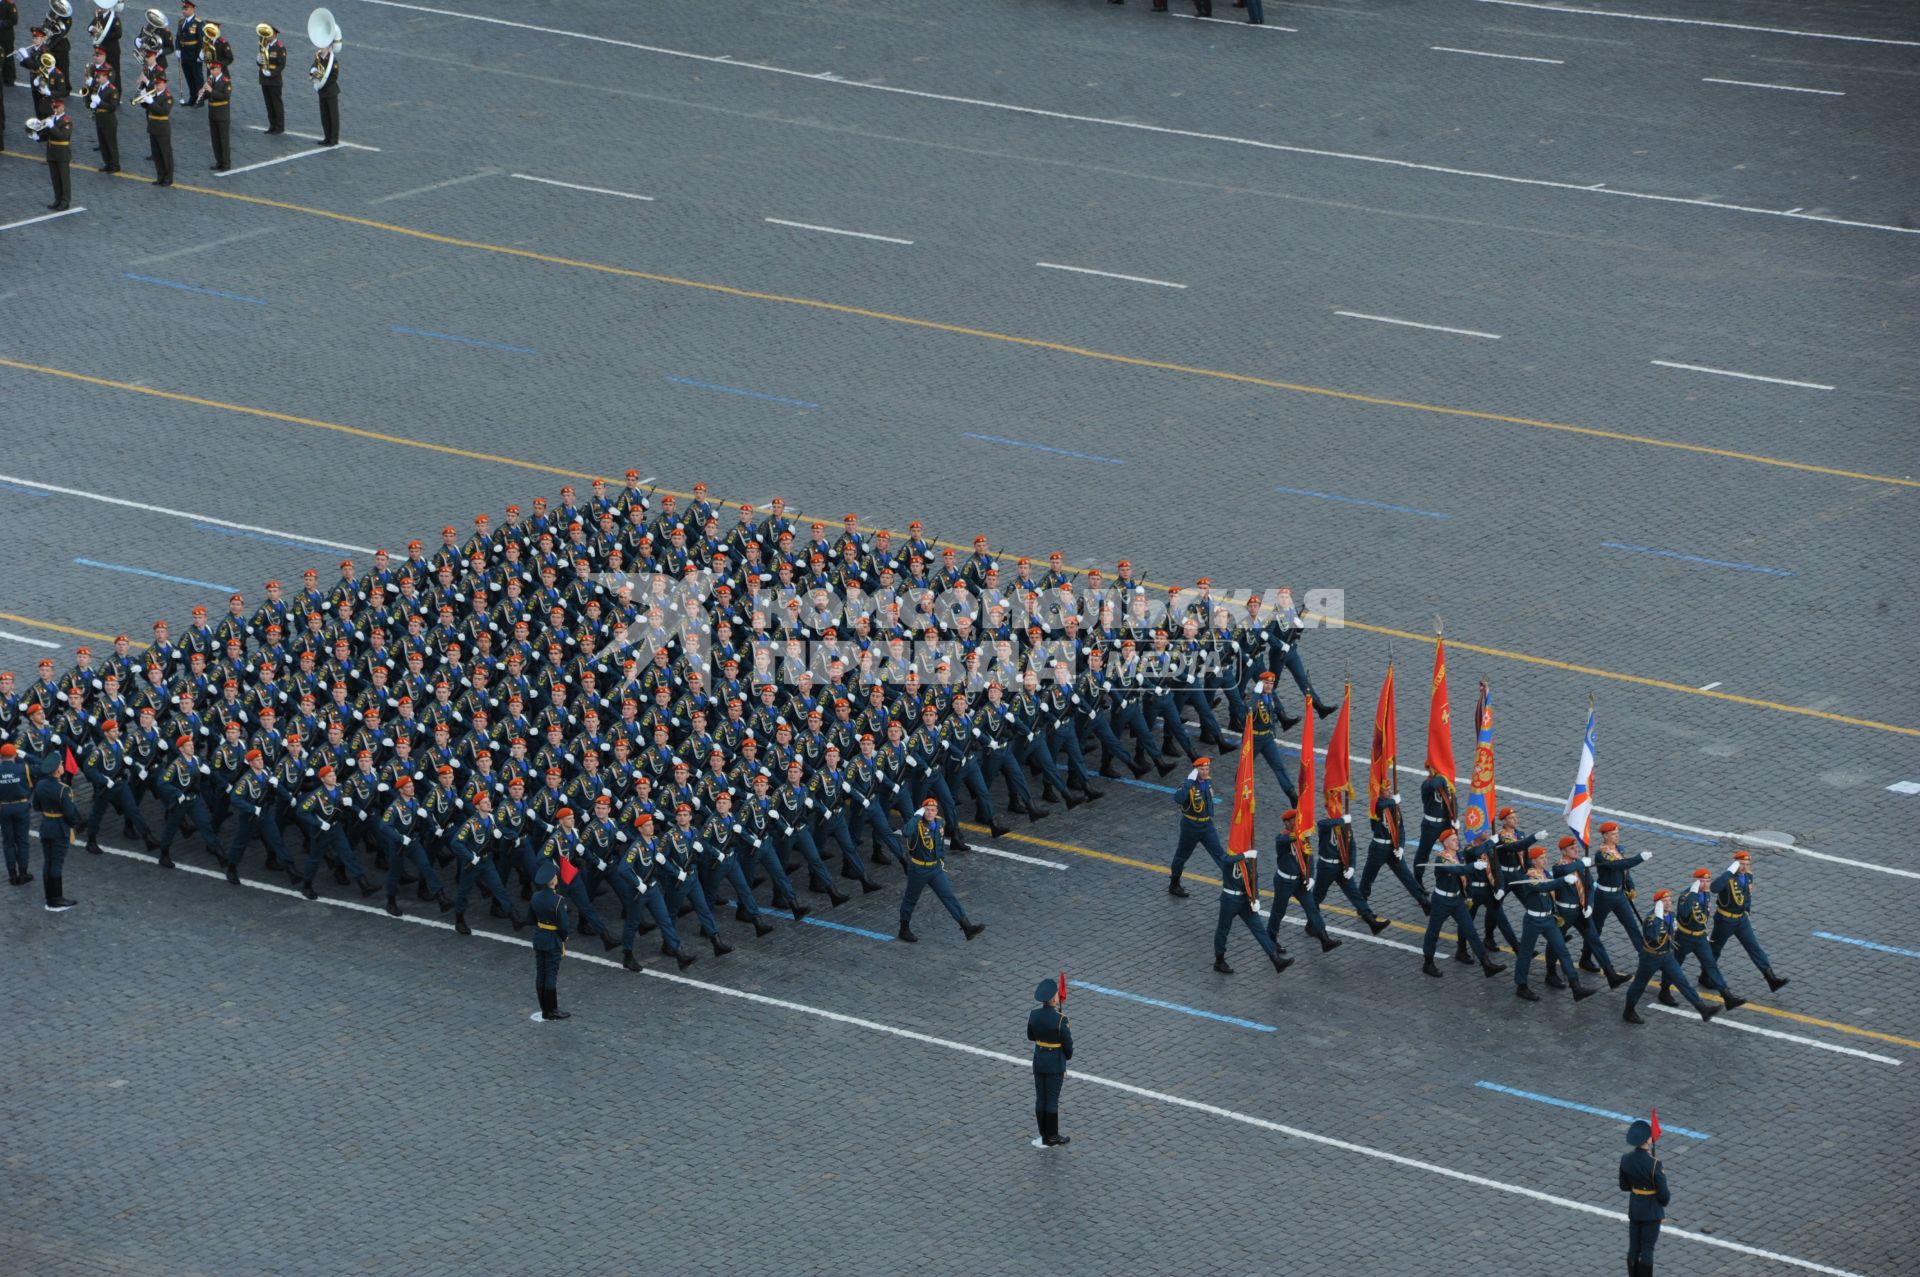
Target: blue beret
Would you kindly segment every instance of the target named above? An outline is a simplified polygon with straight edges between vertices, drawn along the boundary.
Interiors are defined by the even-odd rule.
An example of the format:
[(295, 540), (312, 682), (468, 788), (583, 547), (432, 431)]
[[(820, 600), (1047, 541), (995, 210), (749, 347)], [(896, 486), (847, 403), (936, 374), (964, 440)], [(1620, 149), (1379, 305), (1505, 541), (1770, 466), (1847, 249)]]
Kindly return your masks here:
[(1628, 1128), (1626, 1138), (1628, 1144), (1637, 1147), (1650, 1139), (1652, 1134), (1652, 1128), (1649, 1122), (1643, 1119), (1634, 1121)]
[(1036, 988), (1035, 995), (1036, 1001), (1044, 1003), (1055, 997), (1058, 992), (1058, 985), (1056, 979), (1048, 979), (1040, 982)]
[(558, 868), (553, 862), (544, 860), (536, 869), (534, 877), (537, 884), (544, 887), (554, 882), (558, 875)]

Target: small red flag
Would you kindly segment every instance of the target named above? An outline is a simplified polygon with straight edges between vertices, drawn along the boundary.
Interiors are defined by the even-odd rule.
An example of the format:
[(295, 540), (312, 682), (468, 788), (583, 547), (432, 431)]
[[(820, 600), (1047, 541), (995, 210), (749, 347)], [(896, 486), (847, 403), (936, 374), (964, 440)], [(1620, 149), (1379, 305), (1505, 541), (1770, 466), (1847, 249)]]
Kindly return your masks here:
[(1650, 1123), (1652, 1135), (1652, 1139), (1657, 1142), (1660, 1138), (1662, 1129), (1657, 1114), (1657, 1107), (1652, 1109)]
[(1369, 786), (1369, 812), (1384, 795), (1398, 793), (1397, 762), (1396, 690), (1393, 665), (1390, 661), (1377, 706), (1370, 755)]
[(558, 859), (558, 873), (562, 885), (570, 885), (576, 877), (578, 871), (569, 859), (561, 855)]
[(1064, 1001), (1067, 997), (1067, 983), (1063, 970), (1059, 975), (1057, 996), (1060, 1001)]
[(71, 776), (79, 774), (80, 769), (70, 748), (65, 746), (63, 768), (66, 775)]
[(1446, 668), (1443, 640), (1436, 640), (1436, 654), (1432, 679), (1426, 753), (1426, 766), (1452, 783), (1456, 774), (1454, 754), (1451, 737), (1451, 725)]

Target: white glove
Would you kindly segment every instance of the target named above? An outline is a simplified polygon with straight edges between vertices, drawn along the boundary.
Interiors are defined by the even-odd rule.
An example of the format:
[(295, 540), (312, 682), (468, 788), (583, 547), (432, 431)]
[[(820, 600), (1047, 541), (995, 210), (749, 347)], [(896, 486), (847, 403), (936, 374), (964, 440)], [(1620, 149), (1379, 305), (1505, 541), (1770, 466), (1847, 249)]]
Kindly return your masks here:
[(1309, 876), (1304, 883), (1304, 889), (1310, 893), (1315, 887), (1315, 879)]
[(1483, 871), (1486, 867), (1487, 863), (1485, 858), (1475, 860), (1472, 864), (1472, 868), (1478, 871)]
[(1350, 826), (1352, 822), (1352, 816), (1348, 813), (1344, 813), (1341, 817), (1341, 824)]
[(1496, 902), (1503, 900), (1507, 892), (1502, 888), (1500, 889), (1496, 889), (1494, 893), (1494, 898)]
[(1392, 854), (1395, 860), (1399, 861), (1404, 859), (1404, 849), (1397, 845), (1392, 848)]
[(1738, 861), (1734, 861), (1729, 863), (1727, 870), (1728, 873), (1737, 873), (1740, 867)]
[(808, 809), (814, 808), (815, 804), (813, 800), (810, 797), (803, 800), (804, 807)]
[(343, 794), (339, 801), (343, 808), (351, 809), (353, 805), (351, 798)]
[(1548, 831), (1544, 829), (1536, 831), (1531, 838), (1536, 841), (1544, 840), (1547, 836)]
[(1250, 862), (1256, 861), (1259, 853), (1257, 848), (1250, 848), (1245, 853), (1245, 859)]
[(1354, 875), (1354, 871), (1352, 867), (1348, 865), (1342, 872), (1341, 876), (1343, 880), (1351, 880)]
[(1647, 851), (1642, 853), (1641, 854), (1643, 863), (1650, 862), (1653, 857), (1653, 851)]

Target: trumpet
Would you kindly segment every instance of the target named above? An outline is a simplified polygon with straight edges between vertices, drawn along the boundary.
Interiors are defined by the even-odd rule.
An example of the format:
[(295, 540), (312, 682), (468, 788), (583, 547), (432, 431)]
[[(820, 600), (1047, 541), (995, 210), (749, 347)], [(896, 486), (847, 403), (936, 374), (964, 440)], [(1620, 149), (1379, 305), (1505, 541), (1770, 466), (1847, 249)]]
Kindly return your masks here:
[(152, 102), (159, 91), (157, 85), (141, 89), (132, 100), (132, 105), (136, 107), (144, 107)]

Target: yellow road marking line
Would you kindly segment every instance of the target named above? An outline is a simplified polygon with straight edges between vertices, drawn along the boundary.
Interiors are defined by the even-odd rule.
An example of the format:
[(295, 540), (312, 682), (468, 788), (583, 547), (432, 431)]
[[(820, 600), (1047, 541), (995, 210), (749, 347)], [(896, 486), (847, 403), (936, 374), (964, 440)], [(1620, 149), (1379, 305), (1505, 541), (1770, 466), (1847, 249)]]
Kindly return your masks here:
[(0, 612), (0, 620), (31, 627), (88, 639), (112, 643), (114, 636), (37, 619), (6, 612)]
[[(1513, 415), (1392, 398), (1124, 354), (822, 300), (768, 292), (650, 272), (436, 233), (350, 214), (225, 190), (178, 184), (177, 190), (315, 217), (452, 247), (513, 257), (529, 261), (740, 298), (777, 303), (1037, 349), (1104, 362), (1335, 399), (1374, 406), (1410, 410), (1710, 456), (1777, 468), (1919, 489), (1920, 479), (1867, 473), (1705, 445)], [(123, 172), (118, 177), (145, 180)]]
[[(1862, 1037), (1920, 1050), (1920, 1041), (1748, 1001), (1744, 1009), (1850, 1035)], [(1169, 866), (1028, 834), (1011, 832), (998, 840), (1011, 839), (1078, 856), (1100, 860), (1169, 877), (1172, 871)], [(1389, 918), (1392, 927), (1424, 936), (1425, 928)], [(1357, 914), (1350, 909), (1323, 903), (1320, 907), (1322, 911), (1357, 918)], [(1188, 873), (1187, 878), (1211, 886), (1220, 886), (1220, 880)], [(965, 823), (962, 827), (970, 831), (990, 832), (983, 826)], [(1262, 887), (1260, 896), (1271, 899), (1273, 892)], [(1717, 996), (1703, 991), (1701, 996), (1718, 1000)]]
[[(412, 438), (374, 430), (145, 386), (0, 356), (0, 367), (56, 377), (90, 385), (352, 436), (358, 438), (559, 477), (590, 480), (606, 476), (550, 464)], [(1920, 737), (1920, 729), (1711, 689), (1702, 689), (1669, 681), (1455, 640), (1454, 649), (1593, 677), (1908, 736)], [(1432, 645), (1435, 636), (1343, 618), (1342, 626)], [(657, 491), (691, 500), (692, 493), (657, 487)], [(970, 546), (935, 540), (933, 544), (971, 550)], [(1151, 582), (1141, 582), (1150, 588), (1170, 591), (1173, 587)], [(804, 513), (792, 510), (790, 518), (809, 519)], [(721, 500), (715, 504), (737, 504)]]

